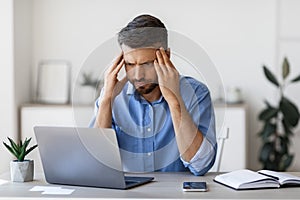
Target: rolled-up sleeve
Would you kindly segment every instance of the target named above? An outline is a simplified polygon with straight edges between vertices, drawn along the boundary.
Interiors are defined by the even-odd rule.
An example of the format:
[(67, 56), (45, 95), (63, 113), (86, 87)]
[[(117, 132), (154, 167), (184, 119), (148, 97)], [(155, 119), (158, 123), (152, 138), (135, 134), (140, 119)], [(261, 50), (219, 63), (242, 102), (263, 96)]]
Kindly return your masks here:
[(190, 99), (186, 99), (186, 107), (199, 131), (203, 134), (203, 140), (198, 150), (193, 157), (189, 162), (186, 161), (181, 158), (182, 161), (185, 167), (188, 167), (191, 172), (195, 175), (203, 175), (208, 172), (213, 165), (215, 161), (217, 148), (216, 136), (215, 127), (215, 119), (214, 110), (208, 88), (203, 84), (196, 82), (192, 78), (192, 80), (188, 79), (189, 84), (193, 87), (194, 93)]
[(181, 157), (180, 157), (185, 167), (188, 167), (191, 172), (195, 175), (204, 175), (212, 166), (214, 162), (215, 158), (215, 149), (213, 145), (204, 137), (204, 138), (200, 147), (194, 156), (190, 161), (191, 162), (187, 162)]

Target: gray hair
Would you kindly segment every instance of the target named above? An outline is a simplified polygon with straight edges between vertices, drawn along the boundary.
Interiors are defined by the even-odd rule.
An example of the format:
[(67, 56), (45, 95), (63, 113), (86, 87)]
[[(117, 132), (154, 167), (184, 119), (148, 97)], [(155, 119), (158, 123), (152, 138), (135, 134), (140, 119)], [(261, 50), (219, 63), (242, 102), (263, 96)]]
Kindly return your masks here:
[(135, 18), (124, 27), (118, 34), (118, 41), (120, 46), (123, 44), (132, 48), (153, 47), (151, 46), (157, 47), (161, 46), (166, 49), (168, 48), (168, 35), (167, 30), (164, 24), (157, 18), (150, 15), (140, 15)]

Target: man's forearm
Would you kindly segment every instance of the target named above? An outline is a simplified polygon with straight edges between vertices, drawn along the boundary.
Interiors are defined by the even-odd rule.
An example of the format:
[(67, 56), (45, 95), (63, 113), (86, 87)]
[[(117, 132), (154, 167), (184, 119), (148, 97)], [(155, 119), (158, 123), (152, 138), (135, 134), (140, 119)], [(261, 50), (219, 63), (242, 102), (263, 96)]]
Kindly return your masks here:
[(179, 151), (183, 159), (188, 162), (191, 160), (198, 150), (203, 140), (203, 136), (202, 134), (198, 129), (187, 110), (182, 100), (181, 99), (169, 104), (169, 106), (173, 123), (174, 128), (176, 136), (176, 139)]
[(94, 127), (101, 128), (111, 128), (112, 126), (112, 114), (111, 99), (109, 98), (102, 98), (101, 100), (100, 98), (99, 104), (98, 102), (99, 107), (95, 122)]

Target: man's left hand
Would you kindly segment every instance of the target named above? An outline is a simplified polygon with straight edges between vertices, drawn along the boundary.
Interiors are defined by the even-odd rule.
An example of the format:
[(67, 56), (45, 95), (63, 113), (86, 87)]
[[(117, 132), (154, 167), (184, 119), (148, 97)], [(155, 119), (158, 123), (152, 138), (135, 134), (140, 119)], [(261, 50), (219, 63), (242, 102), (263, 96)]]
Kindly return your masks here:
[(179, 77), (179, 73), (176, 69), (172, 62), (170, 60), (168, 56), (163, 48), (160, 48), (160, 49), (156, 51), (156, 55), (157, 59), (154, 62), (155, 69), (158, 77), (158, 83), (162, 94), (166, 101), (170, 104), (174, 103), (177, 104), (180, 96)]

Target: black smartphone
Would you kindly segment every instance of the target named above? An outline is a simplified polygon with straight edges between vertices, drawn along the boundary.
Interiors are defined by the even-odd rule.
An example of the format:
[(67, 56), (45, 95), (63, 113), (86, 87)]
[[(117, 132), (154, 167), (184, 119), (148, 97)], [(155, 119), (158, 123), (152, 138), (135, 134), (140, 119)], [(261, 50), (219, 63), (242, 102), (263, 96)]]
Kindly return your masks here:
[(207, 186), (206, 182), (183, 182), (183, 186), (182, 190), (187, 192), (189, 191), (193, 191), (197, 192), (195, 191), (203, 192), (207, 191)]

